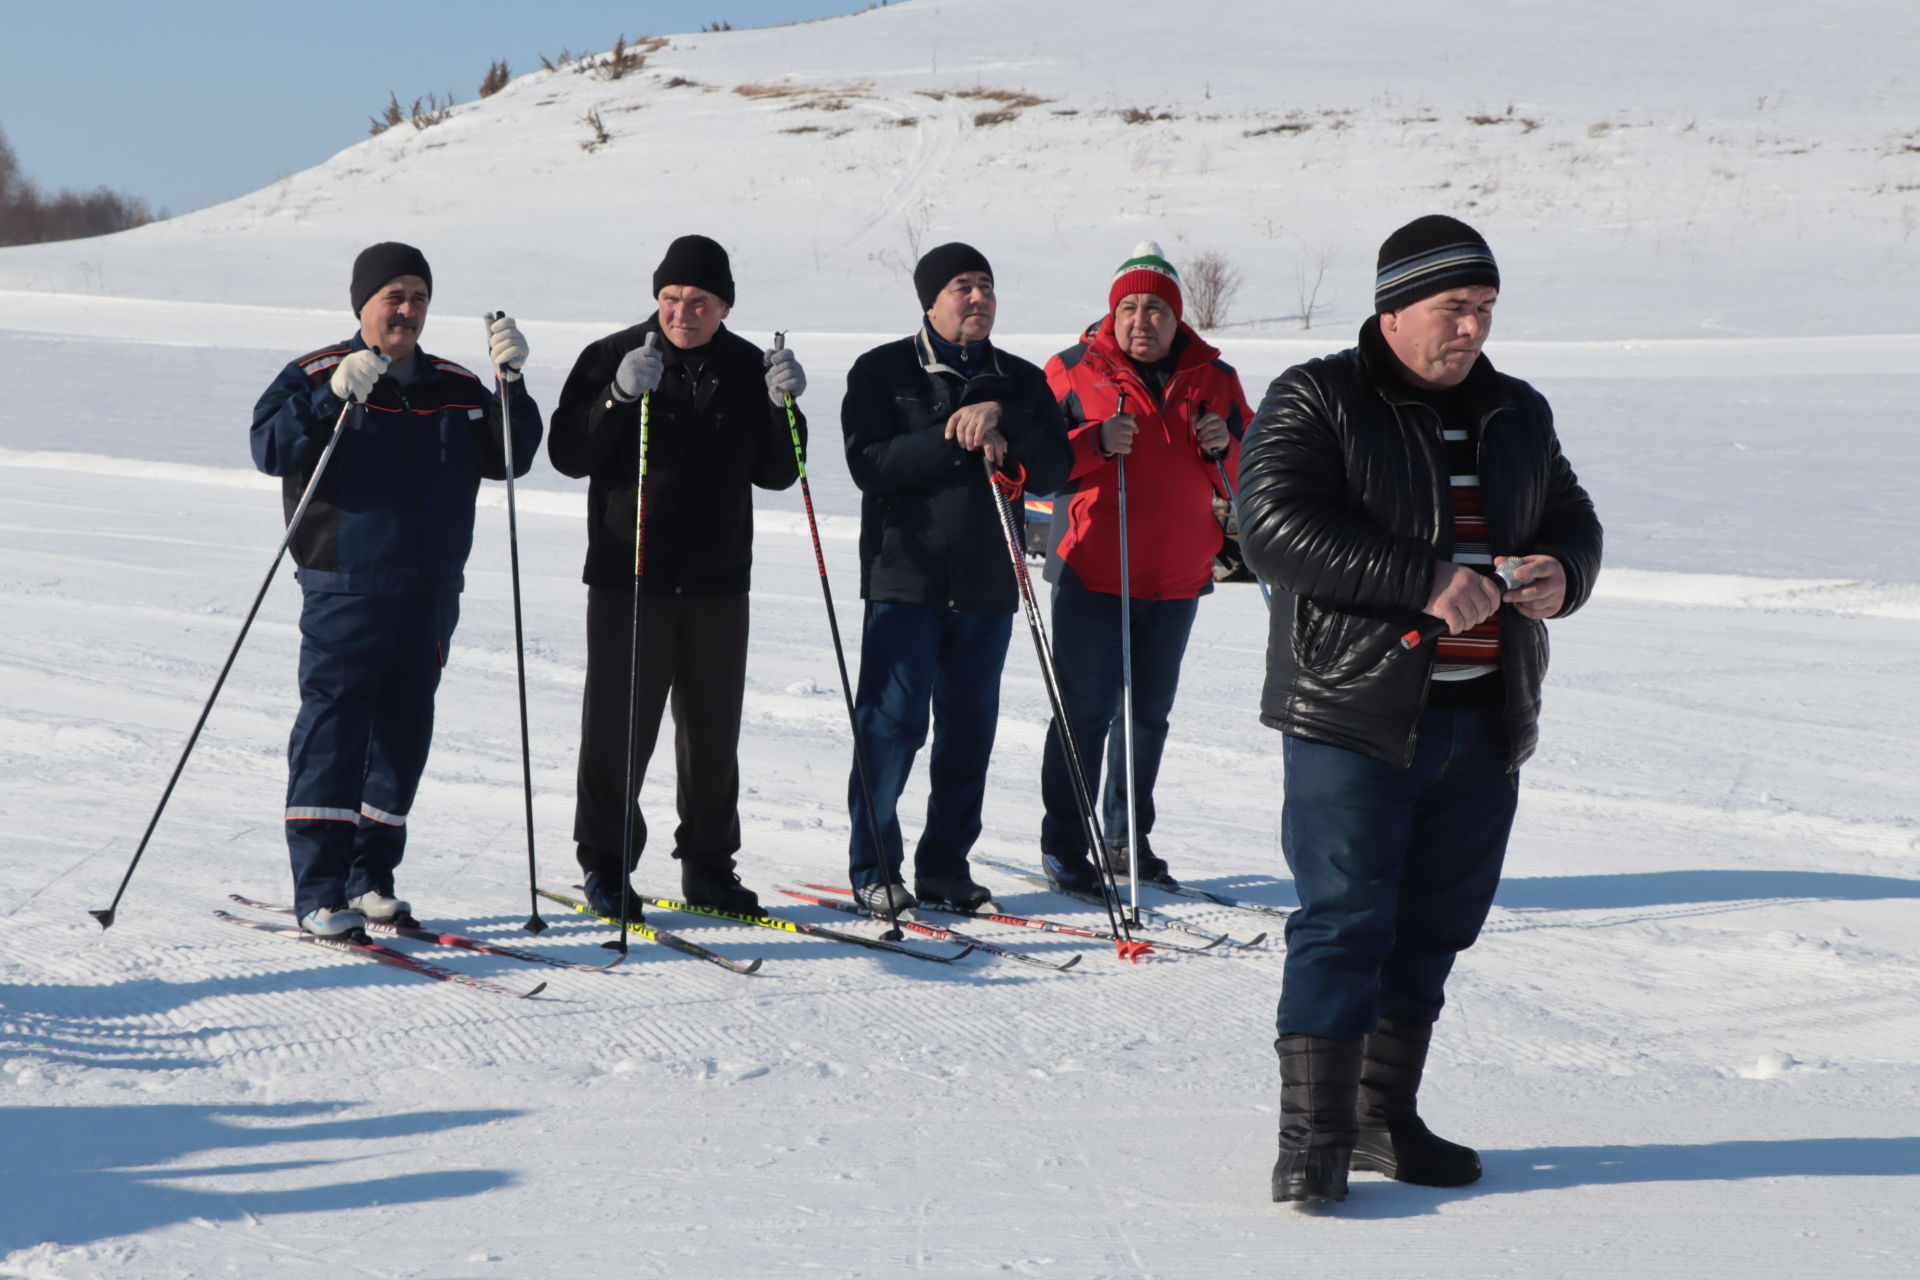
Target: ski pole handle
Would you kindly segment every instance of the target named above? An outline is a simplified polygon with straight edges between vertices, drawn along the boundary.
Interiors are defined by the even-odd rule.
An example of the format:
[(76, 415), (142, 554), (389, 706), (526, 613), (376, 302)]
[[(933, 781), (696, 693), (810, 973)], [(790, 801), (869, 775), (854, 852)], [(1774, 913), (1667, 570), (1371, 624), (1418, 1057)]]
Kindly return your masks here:
[[(1445, 632), (1449, 625), (1442, 619), (1434, 618), (1407, 632), (1400, 638), (1399, 643), (1403, 650), (1412, 650)], [(1513, 590), (1524, 584), (1516, 575), (1523, 563), (1519, 558), (1510, 556), (1502, 559), (1494, 567), (1493, 573), (1505, 590)]]

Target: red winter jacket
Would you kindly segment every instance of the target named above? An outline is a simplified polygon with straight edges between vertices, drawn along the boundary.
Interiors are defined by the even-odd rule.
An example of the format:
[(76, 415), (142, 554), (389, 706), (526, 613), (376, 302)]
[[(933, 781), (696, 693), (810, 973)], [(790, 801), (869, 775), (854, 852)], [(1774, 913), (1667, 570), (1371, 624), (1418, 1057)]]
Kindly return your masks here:
[(1139, 423), (1127, 467), (1130, 594), (1145, 599), (1190, 599), (1211, 588), (1211, 561), (1223, 543), (1211, 502), (1219, 487), (1218, 469), (1199, 447), (1191, 424), (1208, 411), (1224, 417), (1232, 434), (1224, 465), (1237, 486), (1241, 435), (1252, 416), (1235, 370), (1219, 358), (1219, 353), (1182, 322), (1175, 340), (1175, 364), (1162, 404), (1156, 400), (1115, 340), (1111, 313), (1087, 331), (1078, 345), (1051, 358), (1045, 368), (1049, 384), (1065, 411), (1074, 458), (1068, 484), (1055, 497), (1048, 577), (1056, 580), (1061, 561), (1091, 591), (1120, 594), (1117, 464), (1099, 448), (1099, 424), (1119, 411), (1119, 392)]

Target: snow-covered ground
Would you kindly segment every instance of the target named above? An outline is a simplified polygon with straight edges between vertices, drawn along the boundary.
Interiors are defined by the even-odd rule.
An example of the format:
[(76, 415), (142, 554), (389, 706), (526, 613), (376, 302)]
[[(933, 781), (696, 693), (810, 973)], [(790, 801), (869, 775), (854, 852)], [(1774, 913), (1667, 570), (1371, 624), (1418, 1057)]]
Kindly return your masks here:
[[(0, 1275), (31, 1277), (961, 1276), (1776, 1277), (1912, 1275), (1920, 1243), (1920, 798), (1920, 449), (1915, 446), (1913, 27), (1898, 6), (1476, 5), (1474, 21), (1435, 38), (1428, 5), (1193, 4), (1178, 22), (1135, 0), (1085, 6), (911, 1), (831, 23), (675, 39), (636, 76), (534, 75), (424, 133), (404, 127), (246, 200), (110, 240), (0, 251), (0, 1123)], [(813, 484), (844, 629), (857, 647), (856, 499), (834, 444), (842, 376), (855, 354), (910, 327), (909, 240), (976, 239), (1002, 272), (1004, 346), (1040, 359), (1097, 313), (1109, 271), (1140, 234), (1238, 259), (1249, 279), (1224, 345), (1254, 395), (1288, 363), (1349, 342), (1384, 231), (1436, 206), (1484, 227), (1508, 277), (1492, 358), (1542, 387), (1608, 528), (1609, 567), (1591, 608), (1563, 625), (1500, 905), (1452, 984), (1426, 1102), (1436, 1128), (1484, 1149), (1485, 1181), (1448, 1193), (1361, 1177), (1342, 1211), (1317, 1218), (1268, 1204), (1280, 947), (1130, 965), (1059, 938), (981, 931), (1078, 968), (1058, 976), (978, 956), (943, 967), (774, 932), (662, 919), (764, 969), (746, 978), (643, 944), (603, 976), (447, 952), (445, 964), (548, 991), (516, 1003), (218, 925), (225, 893), (285, 894), (280, 810), (298, 592), (277, 582), (110, 933), (84, 914), (108, 901), (279, 537), (277, 486), (248, 468), (243, 433), (253, 399), (287, 357), (346, 334), (346, 265), (359, 245), (392, 235), (422, 243), (440, 279), (426, 345), (477, 363), (481, 310), (505, 304), (527, 323), (533, 391), (549, 406), (578, 347), (627, 319), (667, 237), (701, 228), (734, 245), (742, 333), (788, 328), (812, 378)], [(503, 492), (490, 485), (402, 888), (435, 923), (518, 943), (527, 909)], [(846, 725), (797, 490), (761, 501), (743, 767), (744, 873), (753, 887), (844, 877)], [(1161, 785), (1159, 845), (1185, 879), (1285, 907), (1293, 899), (1278, 847), (1279, 739), (1254, 719), (1265, 637), (1258, 593), (1230, 585), (1203, 602)], [(544, 880), (566, 884), (582, 647), (582, 489), (541, 465), (520, 490), (537, 832)], [(1033, 864), (1045, 700), (1029, 644), (1015, 634), (982, 854)], [(1300, 332), (1293, 266), (1326, 247), (1333, 308)], [(604, 934), (549, 909), (540, 948), (588, 961)], [(1090, 919), (1042, 891), (988, 876), (1009, 909)], [(1054, 98), (981, 126), (979, 87)], [(1169, 900), (1172, 913), (1246, 938), (1257, 918)], [(807, 101), (729, 92), (784, 80), (844, 90)], [(598, 104), (614, 141), (588, 154), (580, 114)], [(655, 812), (672, 790), (664, 751), (646, 791)], [(1133, 105), (1176, 116), (1135, 125), (1111, 113)], [(675, 887), (650, 854), (642, 887)]]

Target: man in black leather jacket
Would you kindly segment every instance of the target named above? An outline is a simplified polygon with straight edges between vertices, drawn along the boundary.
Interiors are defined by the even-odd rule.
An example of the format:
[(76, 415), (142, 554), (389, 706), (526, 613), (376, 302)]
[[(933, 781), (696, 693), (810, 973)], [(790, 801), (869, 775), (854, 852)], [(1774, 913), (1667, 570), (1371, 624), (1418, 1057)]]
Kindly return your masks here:
[[(1590, 501), (1561, 452), (1548, 403), (1528, 384), (1497, 372), (1483, 355), (1500, 275), (1485, 240), (1463, 222), (1434, 214), (1394, 231), (1380, 251), (1375, 310), (1354, 348), (1290, 369), (1273, 382), (1243, 443), (1240, 541), (1250, 567), (1276, 590), (1261, 720), (1287, 734), (1282, 840), (1301, 905), (1287, 922), (1287, 964), (1277, 1020), (1283, 1107), (1273, 1199), (1324, 1203), (1346, 1198), (1348, 1165), (1423, 1185), (1463, 1185), (1480, 1177), (1478, 1154), (1430, 1134), (1414, 1104), (1446, 977), (1457, 954), (1473, 943), (1494, 898), (1517, 797), (1518, 767), (1533, 752), (1547, 650), (1544, 619), (1568, 615), (1586, 601), (1601, 563), (1601, 531)], [(1517, 588), (1503, 590), (1491, 569), (1512, 557)]]
[[(863, 905), (878, 912), (914, 905), (901, 880), (903, 848), (896, 806), (914, 758), (934, 724), (927, 817), (914, 857), (919, 896), (972, 908), (989, 895), (971, 879), (967, 855), (980, 832), (986, 772), (997, 721), (999, 687), (1018, 590), (981, 455), (1037, 493), (1051, 492), (1065, 482), (1072, 462), (1063, 415), (1040, 369), (988, 342), (997, 308), (991, 266), (973, 247), (955, 242), (932, 249), (917, 264), (913, 280), (925, 315), (919, 333), (863, 353), (849, 372), (841, 417), (849, 473), (862, 491), (861, 593), (866, 602), (855, 721), (874, 806), (869, 815), (857, 766), (849, 783), (851, 881)], [(886, 847), (873, 845), (876, 824)]]

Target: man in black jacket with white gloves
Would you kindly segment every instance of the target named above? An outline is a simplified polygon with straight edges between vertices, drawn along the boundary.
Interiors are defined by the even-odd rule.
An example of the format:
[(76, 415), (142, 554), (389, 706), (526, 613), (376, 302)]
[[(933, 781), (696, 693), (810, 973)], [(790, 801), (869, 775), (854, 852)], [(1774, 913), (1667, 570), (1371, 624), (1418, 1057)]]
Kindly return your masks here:
[[(991, 266), (974, 247), (956, 242), (931, 249), (915, 267), (914, 284), (924, 316), (918, 333), (863, 353), (849, 372), (841, 419), (849, 472), (862, 492), (861, 593), (866, 602), (854, 721), (874, 808), (869, 814), (858, 766), (849, 781), (851, 880), (862, 906), (881, 914), (915, 905), (901, 880), (903, 847), (896, 805), (932, 719), (934, 731), (927, 816), (914, 857), (918, 896), (971, 909), (990, 895), (971, 879), (967, 855), (980, 832), (985, 780), (997, 723), (999, 686), (1018, 594), (982, 456), (1033, 492), (1050, 493), (1065, 482), (1073, 459), (1063, 416), (1040, 369), (988, 342), (998, 307)], [(876, 825), (885, 847), (874, 847)]]
[[(752, 488), (785, 489), (799, 477), (786, 404), (805, 390), (805, 377), (792, 351), (765, 353), (724, 327), (736, 295), (727, 252), (707, 236), (690, 235), (674, 240), (652, 278), (658, 309), (651, 319), (589, 345), (576, 360), (552, 419), (548, 453), (558, 472), (589, 479), (587, 664), (574, 838), (590, 904), (609, 917), (620, 912), (624, 876), (632, 873), (646, 840), (646, 823), (636, 811), (632, 853), (623, 864), (624, 822), (638, 792), (670, 693), (675, 725), (678, 819), (672, 855), (680, 861), (682, 892), (689, 902), (751, 914), (759, 901), (734, 873), (740, 843), (738, 745), (746, 667), (753, 532)], [(644, 526), (636, 552), (642, 413), (647, 431)], [(642, 589), (637, 681), (633, 679), (635, 586)], [(628, 776), (629, 717), (638, 717), (638, 759)], [(628, 887), (624, 899), (629, 920), (642, 917), (636, 894)]]
[[(1431, 1135), (1415, 1109), (1428, 1043), (1455, 956), (1473, 943), (1494, 898), (1517, 798), (1518, 768), (1533, 752), (1547, 650), (1544, 619), (1567, 616), (1587, 600), (1600, 566), (1602, 535), (1592, 504), (1561, 452), (1548, 403), (1527, 383), (1498, 373), (1482, 354), (1501, 280), (1488, 244), (1464, 222), (1434, 214), (1395, 230), (1379, 252), (1375, 310), (1354, 348), (1290, 369), (1273, 382), (1244, 441), (1241, 475), (1241, 546), (1252, 569), (1276, 589), (1261, 720), (1285, 733), (1282, 843), (1301, 906), (1287, 921), (1287, 959), (1276, 1025), (1283, 1094), (1273, 1199), (1322, 1203), (1345, 1199), (1349, 1166), (1424, 1185), (1466, 1185), (1481, 1176), (1477, 1153)], [(1497, 560), (1519, 584), (1504, 590), (1492, 573)]]

